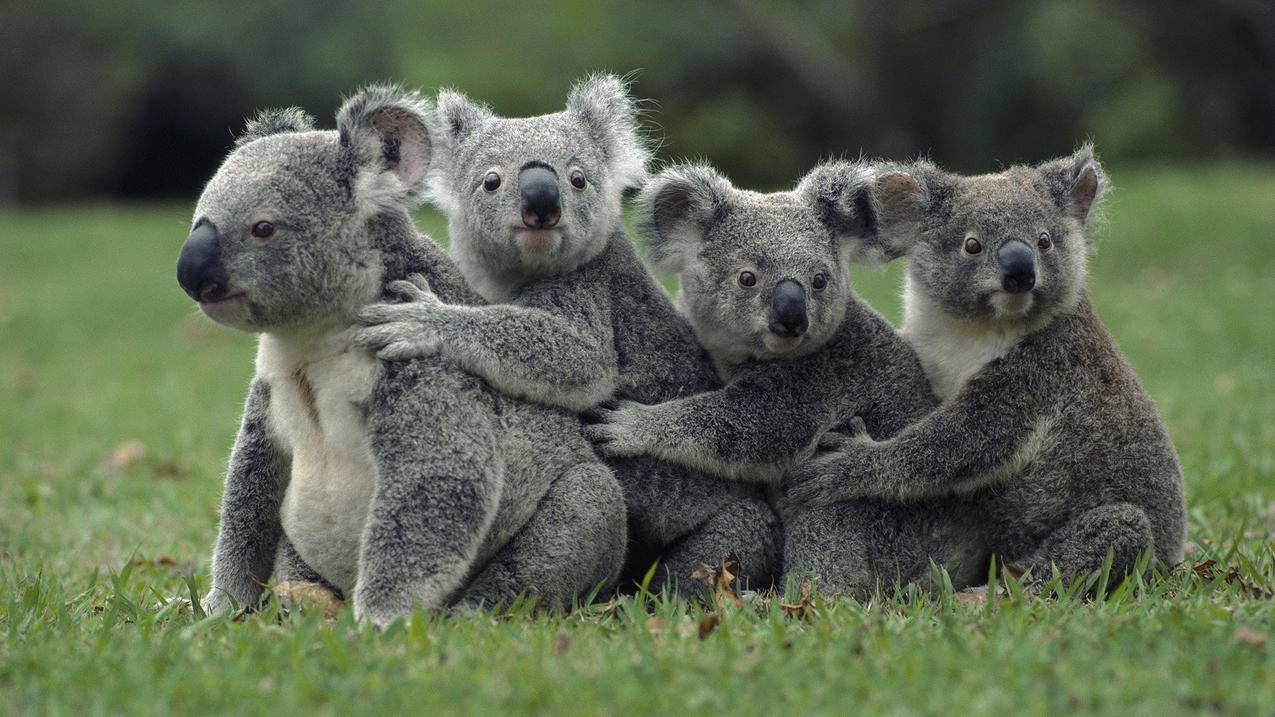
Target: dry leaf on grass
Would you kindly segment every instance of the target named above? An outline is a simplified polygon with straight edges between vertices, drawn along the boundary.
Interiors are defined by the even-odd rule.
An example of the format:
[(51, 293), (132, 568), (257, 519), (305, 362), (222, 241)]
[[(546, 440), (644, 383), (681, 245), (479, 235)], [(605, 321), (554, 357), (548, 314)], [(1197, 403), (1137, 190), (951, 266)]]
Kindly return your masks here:
[(145, 455), (145, 445), (139, 441), (130, 441), (121, 444), (115, 448), (102, 459), (101, 463), (105, 468), (117, 472), (124, 472), (138, 463)]
[(1268, 634), (1246, 626), (1241, 626), (1236, 628), (1231, 637), (1231, 641), (1237, 644), (1244, 644), (1259, 647), (1265, 646), (1268, 641)]
[(304, 611), (315, 610), (321, 611), (325, 619), (335, 619), (343, 604), (330, 589), (320, 583), (297, 581), (287, 581), (270, 586), (271, 593), (285, 605), (298, 607)]
[(779, 602), (779, 606), (786, 616), (806, 620), (813, 616), (814, 610), (814, 606), (811, 596), (811, 588), (809, 578), (803, 577), (800, 589), (799, 599), (796, 603)]
[(706, 638), (717, 628), (720, 623), (720, 617), (718, 613), (714, 612), (710, 612), (703, 615), (700, 620), (698, 626), (698, 637), (702, 640)]
[(729, 554), (722, 559), (721, 567), (714, 567), (697, 560), (692, 563), (692, 578), (703, 582), (713, 589), (715, 601), (719, 608), (723, 608), (728, 601), (736, 607), (743, 607), (743, 601), (736, 592), (734, 582), (740, 570), (740, 564), (737, 557), (733, 554)]
[(1227, 567), (1225, 574), (1218, 571), (1216, 560), (1209, 559), (1192, 566), (1193, 572), (1203, 580), (1213, 581), (1220, 577), (1224, 578), (1227, 584), (1237, 585), (1252, 597), (1258, 599), (1270, 599), (1272, 595), (1271, 591), (1255, 584), (1250, 580), (1241, 574), (1236, 566)]

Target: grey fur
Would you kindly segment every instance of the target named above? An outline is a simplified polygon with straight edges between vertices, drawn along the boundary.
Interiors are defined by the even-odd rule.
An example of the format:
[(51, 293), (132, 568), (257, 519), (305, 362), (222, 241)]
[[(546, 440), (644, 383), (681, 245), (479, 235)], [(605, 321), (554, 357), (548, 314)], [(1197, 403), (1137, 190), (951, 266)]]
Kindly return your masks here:
[[(546, 607), (561, 608), (616, 579), (626, 543), (625, 513), (618, 485), (581, 436), (575, 415), (497, 394), (453, 362), (438, 356), (385, 365), (352, 343), (353, 316), (363, 305), (392, 296), (417, 297), (427, 276), (431, 289), (450, 302), (481, 302), (439, 248), (416, 231), (406, 210), (421, 196), (431, 151), (424, 99), (396, 87), (372, 87), (353, 96), (340, 108), (337, 131), (295, 130), (285, 123), (254, 123), (255, 137), (235, 148), (207, 186), (195, 210), (195, 227), (215, 227), (217, 261), (228, 279), (230, 300), (200, 306), (216, 322), (261, 334), (257, 370), (228, 472), (207, 609), (255, 605), (272, 570), (281, 578), (319, 579), (352, 598), (356, 616), (380, 626), (413, 610), (507, 602), (523, 592), (538, 597)], [(275, 234), (261, 239), (250, 230), (260, 220), (274, 222)]]
[[(503, 118), (455, 93), (442, 92), (434, 124), (440, 147), (432, 182), (433, 196), (449, 217), (451, 249), (468, 280), (489, 298), (507, 303), (477, 308), (449, 305), (443, 297), (425, 297), (409, 304), (384, 304), (364, 310), (360, 316), (369, 326), (358, 339), (391, 360), (436, 353), (456, 361), (507, 394), (581, 412), (613, 396), (652, 403), (715, 388), (720, 385), (708, 357), (627, 240), (620, 222), (622, 191), (645, 178), (646, 149), (638, 133), (637, 111), (621, 79), (598, 75), (576, 85), (563, 112), (525, 119)], [(633, 540), (629, 575), (642, 573), (656, 557), (662, 564), (657, 589), (671, 579), (683, 593), (695, 589), (689, 575), (695, 559), (714, 564), (733, 552), (755, 586), (769, 584), (778, 559), (778, 521), (758, 488), (704, 477), (694, 471), (649, 460), (619, 459), (609, 462), (624, 488)], [(519, 171), (527, 165), (548, 167), (557, 175), (562, 198), (562, 219), (544, 247), (534, 248), (520, 228)], [(578, 190), (566, 181), (576, 166), (584, 170), (588, 185)], [(489, 192), (481, 185), (489, 170), (502, 174), (500, 188)]]
[[(629, 401), (593, 412), (598, 422), (585, 431), (606, 456), (652, 456), (728, 478), (760, 483), (774, 491), (787, 471), (814, 453), (817, 443), (829, 428), (846, 427), (855, 415), (871, 436), (889, 437), (938, 405), (916, 356), (885, 319), (855, 295), (849, 283), (849, 257), (876, 258), (899, 241), (893, 208), (878, 200), (878, 186), (890, 188), (899, 178), (890, 172), (879, 176), (870, 165), (839, 162), (816, 167), (794, 191), (763, 194), (738, 189), (707, 166), (680, 166), (667, 169), (649, 183), (640, 196), (640, 218), (650, 232), (653, 254), (662, 268), (680, 273), (679, 304), (729, 380), (723, 388), (653, 405)], [(785, 571), (795, 575), (815, 573), (821, 589), (830, 592), (864, 592), (883, 582), (924, 579), (933, 560), (950, 568), (956, 580), (971, 583), (986, 573), (986, 559), (964, 535), (963, 507), (948, 499), (910, 506), (865, 500), (815, 508), (783, 506)], [(786, 343), (768, 327), (768, 313), (779, 284), (794, 281), (802, 285), (810, 324), (798, 339)], [(756, 279), (753, 286), (740, 285), (739, 276), (746, 270)], [(814, 276), (824, 275), (827, 285), (816, 291)]]
[[(1047, 574), (1052, 565), (1071, 575), (1097, 570), (1111, 548), (1116, 576), (1132, 571), (1138, 553), (1150, 550), (1160, 566), (1171, 566), (1182, 558), (1185, 524), (1182, 478), (1175, 451), (1149, 397), (1093, 309), (1084, 287), (1086, 258), (1093, 241), (1087, 227), (1106, 180), (1089, 146), (1074, 154), (1036, 167), (1016, 166), (994, 176), (960, 177), (923, 163), (903, 168), (923, 184), (924, 196), (918, 207), (919, 231), (909, 245), (904, 334), (916, 348), (943, 404), (939, 409), (886, 441), (852, 440), (809, 463), (790, 478), (789, 495), (815, 505), (863, 496), (910, 501), (936, 496), (976, 493), (989, 550), (1009, 562)], [(1030, 303), (1000, 293), (999, 248), (1014, 238), (1029, 241), (1037, 280)], [(972, 255), (963, 248), (972, 236), (983, 249)], [(1045, 231), (1050, 237), (1048, 248), (1036, 246)]]

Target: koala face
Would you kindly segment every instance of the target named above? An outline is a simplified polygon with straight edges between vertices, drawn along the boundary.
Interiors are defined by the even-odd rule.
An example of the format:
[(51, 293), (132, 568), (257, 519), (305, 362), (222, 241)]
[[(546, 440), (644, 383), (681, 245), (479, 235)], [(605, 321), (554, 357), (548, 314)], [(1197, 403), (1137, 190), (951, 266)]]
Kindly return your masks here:
[(381, 265), (367, 230), (368, 221), (379, 213), (404, 210), (421, 192), (429, 156), (424, 104), (416, 95), (387, 87), (372, 87), (349, 99), (338, 115), (338, 131), (316, 131), (311, 119), (296, 109), (266, 113), (252, 123), (205, 189), (196, 206), (192, 232), (183, 247), (178, 264), (178, 283), (210, 319), (246, 331), (283, 331), (346, 321), (354, 308), (379, 296)]
[(1034, 167), (1014, 167), (1000, 174), (971, 177), (952, 176), (925, 165), (913, 169), (926, 187), (917, 234), (909, 250), (908, 290), (919, 293), (954, 317), (972, 320), (1035, 324), (1074, 306), (1084, 290), (1087, 255), (1092, 246), (1085, 229), (1091, 208), (1100, 198), (1106, 180), (1088, 148), (1068, 157)]
[(821, 347), (838, 329), (852, 296), (847, 263), (857, 253), (869, 251), (877, 236), (878, 213), (872, 208), (872, 170), (862, 165), (835, 163), (816, 168), (794, 191), (768, 194), (739, 190), (709, 167), (675, 166), (654, 177), (639, 198), (656, 265), (680, 275), (679, 304), (708, 350), (718, 360), (733, 364), (746, 359), (770, 360), (804, 355)]
[(464, 264), (495, 273), (526, 276), (549, 275), (569, 271), (598, 253), (620, 223), (622, 191), (643, 181), (648, 154), (638, 134), (637, 111), (621, 80), (599, 75), (574, 87), (565, 111), (538, 117), (515, 119), (498, 117), (456, 92), (440, 93), (434, 133), (441, 138), (432, 185), (434, 195), (449, 216), (452, 247)]

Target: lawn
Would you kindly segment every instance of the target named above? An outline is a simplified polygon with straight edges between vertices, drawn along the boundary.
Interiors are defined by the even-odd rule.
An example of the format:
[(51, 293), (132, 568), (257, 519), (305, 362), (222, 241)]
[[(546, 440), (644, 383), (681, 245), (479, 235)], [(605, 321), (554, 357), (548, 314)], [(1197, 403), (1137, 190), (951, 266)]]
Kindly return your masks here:
[[(253, 340), (202, 320), (176, 286), (173, 265), (189, 223), (189, 206), (84, 206), (0, 211), (0, 713), (203, 713), (344, 714), (357, 711), (614, 714), (866, 712), (976, 714), (1069, 711), (1167, 715), (1188, 712), (1275, 714), (1275, 318), (1275, 166), (1231, 165), (1190, 169), (1114, 169), (1101, 248), (1091, 263), (1095, 302), (1161, 409), (1182, 458), (1191, 518), (1187, 561), (1165, 579), (1118, 589), (1098, 602), (1060, 590), (1026, 590), (1012, 579), (1000, 598), (902, 593), (862, 602), (815, 598), (811, 606), (787, 610), (768, 597), (717, 610), (637, 597), (559, 617), (536, 617), (523, 610), (463, 619), (426, 618), (378, 634), (356, 627), (347, 608), (331, 623), (314, 611), (254, 616), (238, 622), (155, 606), (164, 597), (204, 590), (224, 467), (252, 366)], [(857, 270), (855, 281), (867, 299), (897, 320), (897, 265), (886, 271)], [(439, 218), (422, 213), (421, 226), (441, 237)]]

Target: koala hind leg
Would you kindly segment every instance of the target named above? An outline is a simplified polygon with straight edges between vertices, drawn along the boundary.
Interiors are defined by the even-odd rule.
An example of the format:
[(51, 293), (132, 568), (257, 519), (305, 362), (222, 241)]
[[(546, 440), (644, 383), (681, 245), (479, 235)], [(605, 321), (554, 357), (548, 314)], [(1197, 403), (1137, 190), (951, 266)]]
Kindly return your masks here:
[(571, 468), (555, 481), (540, 501), (534, 514), (512, 539), (480, 570), (460, 593), (456, 603), (464, 608), (507, 603), (521, 593), (536, 597), (541, 608), (559, 610), (570, 608), (573, 602), (586, 596), (595, 588), (606, 590), (614, 585), (623, 563), (627, 534), (624, 503), (619, 487), (608, 469), (600, 463), (582, 463)]
[(930, 592), (936, 589), (934, 565), (945, 569), (954, 587), (959, 589), (986, 581), (989, 553), (975, 514), (957, 500), (941, 503), (902, 504), (873, 501), (850, 501), (817, 508), (801, 508), (788, 517), (785, 526), (785, 583), (810, 578), (814, 587), (826, 595), (848, 595), (863, 599), (878, 589), (887, 590), (913, 583)]
[(1066, 575), (1078, 576), (1102, 569), (1109, 549), (1113, 554), (1111, 576), (1113, 585), (1134, 571), (1140, 553), (1153, 550), (1154, 542), (1150, 519), (1140, 507), (1126, 503), (1116, 503), (1093, 508), (1073, 518), (1046, 538), (1033, 554), (1022, 560), (1007, 559), (1006, 563), (1032, 569), (1034, 575), (1045, 577), (1051, 574), (1051, 567), (1055, 566)]
[(659, 567), (649, 589), (656, 594), (666, 587), (685, 598), (702, 595), (706, 586), (691, 577), (696, 561), (719, 567), (726, 556), (733, 555), (739, 560), (739, 576), (749, 589), (765, 589), (770, 587), (778, 570), (782, 543), (782, 533), (778, 517), (765, 499), (759, 496), (736, 496), (705, 521), (666, 550), (660, 560)]

